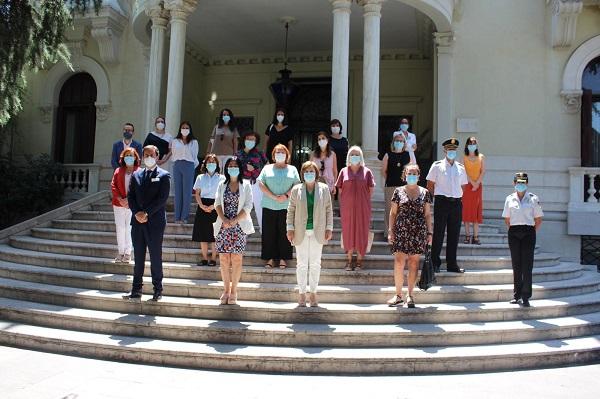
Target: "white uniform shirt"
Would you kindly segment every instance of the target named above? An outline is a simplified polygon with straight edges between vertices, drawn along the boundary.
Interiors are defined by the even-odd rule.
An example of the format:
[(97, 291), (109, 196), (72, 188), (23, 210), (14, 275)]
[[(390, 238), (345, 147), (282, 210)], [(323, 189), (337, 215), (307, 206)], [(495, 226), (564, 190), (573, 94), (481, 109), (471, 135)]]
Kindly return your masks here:
[(408, 132), (405, 136), (403, 131), (397, 131), (393, 133), (393, 136), (399, 133), (403, 134), (403, 135), (405, 139), (406, 145), (405, 149), (409, 152), (410, 160), (410, 162), (416, 164), (416, 159), (413, 148), (417, 143), (416, 139), (416, 135), (414, 133)]
[(426, 179), (435, 182), (434, 195), (439, 195), (456, 198), (462, 198), (463, 193), (462, 186), (467, 184), (468, 182), (466, 171), (464, 167), (461, 163), (455, 161), (452, 165), (445, 159), (434, 162), (431, 167)]
[(195, 183), (193, 187), (194, 190), (200, 190), (200, 194), (201, 198), (214, 199), (216, 195), (218, 186), (220, 181), (226, 178), (222, 175), (215, 172), (212, 176), (207, 173), (205, 173), (197, 176)]
[(543, 213), (538, 196), (529, 192), (525, 192), (522, 200), (519, 200), (518, 194), (515, 192), (506, 197), (502, 217), (506, 218), (510, 218), (510, 226), (521, 225), (535, 226), (535, 218), (542, 217)]
[(178, 160), (183, 160), (195, 163), (193, 167), (197, 167), (199, 163), (198, 158), (198, 154), (199, 148), (197, 140), (193, 140), (187, 144), (184, 144), (182, 140), (178, 139), (173, 139), (171, 143), (171, 153), (172, 151), (171, 160), (174, 162)]

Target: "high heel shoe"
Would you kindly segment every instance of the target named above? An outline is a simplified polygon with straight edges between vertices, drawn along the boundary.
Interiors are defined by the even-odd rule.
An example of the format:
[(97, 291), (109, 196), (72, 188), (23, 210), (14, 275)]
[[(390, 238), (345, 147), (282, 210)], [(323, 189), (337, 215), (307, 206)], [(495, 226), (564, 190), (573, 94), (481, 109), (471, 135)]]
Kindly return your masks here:
[(235, 294), (230, 294), (228, 298), (227, 303), (229, 305), (236, 305), (237, 303), (237, 293)]

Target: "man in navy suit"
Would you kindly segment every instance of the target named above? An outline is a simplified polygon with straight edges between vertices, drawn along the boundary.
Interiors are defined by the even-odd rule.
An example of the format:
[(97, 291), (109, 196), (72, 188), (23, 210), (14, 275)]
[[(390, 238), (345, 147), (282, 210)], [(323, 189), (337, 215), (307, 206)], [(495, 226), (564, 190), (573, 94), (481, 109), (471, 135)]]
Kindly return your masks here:
[(131, 122), (126, 122), (123, 127), (123, 139), (115, 142), (112, 149), (111, 163), (113, 170), (119, 168), (119, 161), (120, 155), (123, 150), (128, 147), (133, 147), (141, 158), (142, 154), (142, 146), (138, 141), (133, 140), (134, 130), (134, 126)]
[(129, 206), (134, 216), (131, 221), (132, 229), (132, 239), (135, 260), (133, 281), (131, 293), (122, 298), (127, 299), (140, 299), (142, 295), (143, 277), (147, 247), (150, 257), (152, 282), (154, 290), (152, 301), (159, 301), (162, 297), (162, 280), (163, 276), (162, 261), (162, 247), (163, 237), (166, 225), (166, 203), (169, 195), (170, 185), (170, 174), (156, 165), (159, 155), (159, 151), (157, 147), (150, 145), (143, 148), (143, 160), (145, 168), (138, 169), (132, 176), (127, 197)]

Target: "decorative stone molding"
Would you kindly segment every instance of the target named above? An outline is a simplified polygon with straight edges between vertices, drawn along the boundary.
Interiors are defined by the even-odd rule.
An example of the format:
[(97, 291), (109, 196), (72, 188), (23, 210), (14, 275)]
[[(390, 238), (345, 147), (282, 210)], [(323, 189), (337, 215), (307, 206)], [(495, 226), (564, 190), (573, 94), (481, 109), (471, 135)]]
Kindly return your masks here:
[(563, 99), (563, 105), (566, 113), (578, 113), (581, 109), (581, 101), (583, 92), (580, 90), (573, 91), (561, 91), (561, 96)]
[(101, 59), (107, 64), (115, 64), (119, 63), (120, 45), (121, 37), (128, 20), (125, 16), (110, 6), (107, 6), (102, 8), (98, 15), (94, 15), (90, 17), (91, 27), (91, 35), (98, 43)]
[(562, 48), (569, 47), (572, 45), (576, 35), (577, 19), (583, 8), (583, 0), (552, 0), (547, 3), (552, 8), (551, 45), (555, 48)]
[(164, 8), (170, 12), (171, 22), (175, 20), (183, 22), (186, 22), (188, 16), (196, 9), (198, 0), (164, 0)]
[(358, 0), (359, 5), (363, 6), (363, 17), (375, 16), (376, 17), (381, 17), (381, 13), (382, 3), (386, 0)]
[(96, 118), (101, 121), (105, 121), (108, 118), (112, 108), (110, 103), (106, 103), (102, 104), (96, 102), (95, 107), (96, 105)]
[(433, 34), (434, 38), (434, 42), (436, 46), (437, 52), (439, 54), (451, 54), (453, 49), (453, 44), (455, 40), (454, 32), (436, 32)]
[(53, 115), (54, 107), (53, 105), (46, 105), (44, 106), (39, 106), (38, 108), (40, 112), (40, 118), (43, 123), (50, 123), (52, 120)]

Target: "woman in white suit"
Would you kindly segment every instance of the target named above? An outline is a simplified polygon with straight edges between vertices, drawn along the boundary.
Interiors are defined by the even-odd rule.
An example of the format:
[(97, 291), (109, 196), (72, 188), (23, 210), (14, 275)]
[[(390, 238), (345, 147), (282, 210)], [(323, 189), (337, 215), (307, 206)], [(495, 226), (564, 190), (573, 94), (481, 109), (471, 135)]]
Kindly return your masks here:
[(241, 276), (243, 256), (245, 251), (247, 235), (254, 233), (253, 224), (250, 215), (253, 205), (252, 188), (249, 182), (242, 179), (242, 163), (234, 157), (227, 160), (224, 168), (225, 180), (219, 183), (215, 200), (215, 207), (218, 217), (213, 225), (214, 231), (216, 248), (219, 255), (221, 273), (224, 285), (224, 289), (220, 299), (221, 303), (233, 305), (237, 303), (237, 287)]
[(310, 307), (318, 306), (316, 294), (320, 275), (322, 247), (332, 238), (333, 220), (332, 202), (328, 184), (317, 182), (319, 175), (319, 169), (314, 162), (309, 161), (302, 164), (300, 176), (303, 183), (295, 185), (292, 189), (290, 195), (286, 221), (287, 237), (291, 244), (295, 246), (297, 262), (296, 270), (299, 289), (299, 307), (306, 307), (307, 279), (310, 291)]

